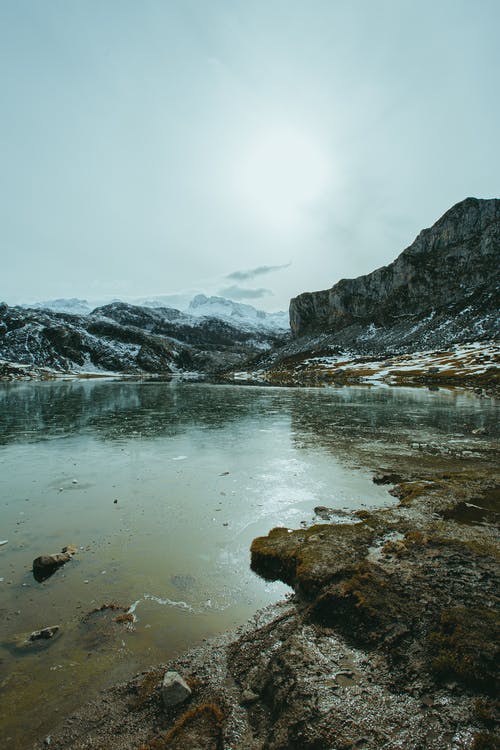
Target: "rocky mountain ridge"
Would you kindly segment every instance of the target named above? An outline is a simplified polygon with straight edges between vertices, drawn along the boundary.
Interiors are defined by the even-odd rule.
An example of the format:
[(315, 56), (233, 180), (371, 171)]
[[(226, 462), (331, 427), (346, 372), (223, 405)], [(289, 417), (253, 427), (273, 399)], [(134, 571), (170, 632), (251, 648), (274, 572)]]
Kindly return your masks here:
[(322, 345), (348, 347), (362, 351), (378, 351), (400, 345), (410, 348), (428, 348), (470, 339), (495, 338), (498, 334), (498, 311), (500, 299), (500, 200), (468, 198), (449, 209), (432, 227), (420, 232), (416, 240), (390, 264), (358, 278), (341, 280), (328, 290), (304, 293), (290, 301), (290, 324), (294, 339), (324, 337)]
[(283, 341), (284, 332), (264, 331), (238, 326), (213, 317), (193, 317), (172, 308), (146, 308), (118, 302), (95, 309), (89, 315), (76, 315), (48, 310), (28, 309), (0, 304), (0, 359), (36, 368), (50, 368), (56, 372), (91, 373), (113, 372), (162, 374), (183, 371), (210, 372), (231, 365), (235, 366), (253, 356)]
[(204, 294), (197, 294), (191, 300), (185, 295), (163, 295), (134, 299), (114, 299), (110, 301), (101, 301), (93, 303), (85, 299), (73, 298), (61, 298), (19, 305), (23, 309), (39, 310), (80, 315), (89, 315), (96, 309), (118, 304), (125, 304), (131, 306), (156, 310), (171, 310), (170, 317), (175, 313), (182, 313), (186, 316), (198, 318), (202, 317), (219, 319), (234, 325), (239, 328), (251, 331), (280, 332), (289, 330), (289, 321), (288, 312), (281, 311), (271, 313), (258, 309), (251, 305), (234, 301), (220, 296), (208, 296)]
[[(148, 300), (148, 307), (116, 301), (79, 316), (60, 311), (65, 300), (57, 300), (56, 310), (0, 306), (0, 359), (32, 367), (49, 367), (58, 372), (81, 372), (166, 373), (180, 371), (219, 373), (239, 370), (256, 373), (279, 371), (282, 383), (283, 373), (299, 366), (304, 380), (313, 359), (349, 354), (349, 358), (373, 356), (384, 359), (393, 355), (442, 350), (469, 342), (495, 343), (499, 338), (500, 278), (500, 200), (468, 198), (448, 210), (433, 226), (425, 230), (390, 264), (356, 279), (342, 280), (328, 290), (301, 294), (290, 302), (291, 339), (282, 313), (268, 314), (247, 305), (218, 297), (196, 296), (186, 312), (157, 304), (160, 298)], [(72, 308), (81, 306), (82, 300), (70, 300)]]
[(217, 296), (208, 297), (203, 294), (198, 294), (192, 299), (186, 312), (191, 315), (206, 317), (215, 317), (238, 326), (252, 329), (281, 332), (289, 330), (289, 318), (288, 313), (282, 312), (271, 313), (260, 310), (246, 303), (239, 303), (229, 299)]

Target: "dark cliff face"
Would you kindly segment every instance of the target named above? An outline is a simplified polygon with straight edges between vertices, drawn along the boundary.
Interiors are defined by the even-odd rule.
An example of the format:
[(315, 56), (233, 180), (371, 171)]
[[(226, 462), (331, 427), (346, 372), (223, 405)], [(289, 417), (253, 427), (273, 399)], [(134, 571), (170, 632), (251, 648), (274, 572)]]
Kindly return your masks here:
[(370, 325), (386, 329), (401, 323), (444, 312), (447, 307), (455, 317), (461, 306), (476, 305), (479, 317), (497, 309), (498, 297), (500, 249), (500, 199), (483, 200), (468, 198), (450, 209), (430, 229), (424, 229), (410, 246), (402, 252), (394, 262), (371, 273), (351, 280), (341, 280), (329, 290), (302, 294), (290, 301), (290, 322), (293, 336), (324, 333), (336, 334), (352, 326), (358, 329)]

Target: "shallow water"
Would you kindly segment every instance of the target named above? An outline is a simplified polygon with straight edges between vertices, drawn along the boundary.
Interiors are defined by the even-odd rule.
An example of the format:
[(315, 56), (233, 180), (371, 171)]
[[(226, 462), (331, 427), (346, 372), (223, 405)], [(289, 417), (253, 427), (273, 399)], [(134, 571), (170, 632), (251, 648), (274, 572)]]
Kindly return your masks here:
[[(472, 428), (485, 427), (490, 435), (497, 430), (496, 402), (460, 392), (378, 388), (280, 389), (106, 380), (0, 385), (0, 542), (0, 595), (0, 734), (10, 747), (23, 749), (57, 722), (58, 711), (65, 713), (92, 696), (95, 689), (169, 657), (205, 637), (244, 622), (255, 610), (283, 596), (289, 590), (281, 584), (266, 584), (249, 570), (250, 540), (277, 525), (292, 527), (315, 521), (314, 506), (322, 505), (345, 510), (376, 506), (393, 501), (386, 489), (372, 484), (373, 463), (388, 444), (407, 450), (417, 442), (467, 442)], [(79, 548), (78, 554), (44, 583), (36, 583), (30, 570), (34, 557), (58, 551), (70, 542)], [(113, 622), (113, 612), (83, 618), (90, 611), (110, 601), (134, 607), (134, 629)], [(62, 631), (52, 640), (20, 647), (23, 634), (58, 623)]]

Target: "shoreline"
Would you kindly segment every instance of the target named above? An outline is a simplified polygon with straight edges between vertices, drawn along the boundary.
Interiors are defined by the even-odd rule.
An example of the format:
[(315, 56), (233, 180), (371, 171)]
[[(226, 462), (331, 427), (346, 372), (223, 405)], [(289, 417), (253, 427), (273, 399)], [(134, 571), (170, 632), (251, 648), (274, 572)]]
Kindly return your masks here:
[[(295, 531), (274, 530), (252, 543), (252, 568), (268, 579), (281, 579), (295, 587), (293, 599), (269, 607), (240, 628), (196, 646), (183, 655), (109, 689), (60, 725), (49, 738), (52, 750), (157, 750), (161, 748), (224, 748), (228, 750), (354, 748), (490, 750), (499, 746), (493, 728), (496, 718), (494, 659), (500, 619), (495, 598), (498, 590), (498, 521), (500, 474), (495, 465), (496, 447), (480, 439), (479, 458), (458, 461), (453, 467), (442, 457), (424, 455), (418, 467), (413, 456), (388, 464), (375, 477), (376, 483), (388, 483), (399, 505), (358, 513), (358, 523), (322, 524)], [(165, 710), (159, 691), (164, 669), (177, 669), (194, 690), (189, 703)], [(47, 738), (41, 738), (34, 750), (47, 747)]]
[(61, 371), (0, 360), (0, 382), (95, 379), (158, 380), (249, 386), (292, 387), (337, 387), (353, 385), (390, 387), (465, 388), (479, 395), (500, 397), (500, 346), (495, 340), (458, 345), (446, 350), (431, 350), (409, 354), (391, 354), (374, 356), (344, 352), (335, 355), (327, 352), (300, 353), (287, 357), (275, 363), (268, 363), (264, 369), (216, 372), (192, 372), (135, 373), (99, 371), (91, 372)]
[(332, 353), (328, 350), (297, 352), (268, 363), (264, 369), (227, 372), (221, 379), (238, 384), (253, 384), (300, 387), (307, 386), (381, 385), (386, 387), (401, 386), (438, 388), (443, 387), (465, 387), (481, 394), (498, 396), (500, 392), (500, 346), (494, 340), (461, 344), (440, 350), (428, 350), (410, 353), (373, 355), (345, 352)]

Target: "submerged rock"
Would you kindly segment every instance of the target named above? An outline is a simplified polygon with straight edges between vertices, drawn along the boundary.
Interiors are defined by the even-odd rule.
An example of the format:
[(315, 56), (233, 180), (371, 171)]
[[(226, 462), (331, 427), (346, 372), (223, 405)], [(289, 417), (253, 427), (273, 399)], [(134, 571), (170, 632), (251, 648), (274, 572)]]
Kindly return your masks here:
[(33, 641), (43, 639), (49, 639), (53, 638), (60, 629), (60, 625), (55, 625), (51, 626), (48, 626), (42, 629), (34, 631), (29, 635), (29, 641)]
[(34, 631), (30, 633), (26, 632), (17, 634), (1, 642), (2, 647), (15, 656), (23, 656), (33, 652), (33, 650), (37, 652), (48, 647), (51, 641), (56, 639), (61, 633), (61, 625), (52, 625)]

